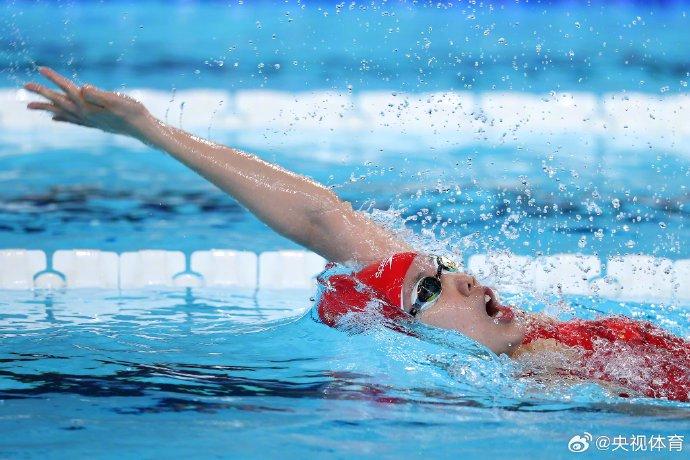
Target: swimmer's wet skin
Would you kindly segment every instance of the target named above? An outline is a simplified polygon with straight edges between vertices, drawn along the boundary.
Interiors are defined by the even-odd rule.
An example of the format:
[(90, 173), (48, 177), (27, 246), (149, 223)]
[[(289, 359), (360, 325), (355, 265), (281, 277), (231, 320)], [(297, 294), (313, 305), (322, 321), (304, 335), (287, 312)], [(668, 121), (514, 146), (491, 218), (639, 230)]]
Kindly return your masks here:
[[(321, 321), (336, 328), (345, 316), (375, 313), (393, 327), (414, 321), (441, 328), (455, 330), (483, 344), (497, 354), (503, 353), (534, 365), (535, 372), (544, 372), (542, 356), (546, 353), (562, 353), (568, 364), (545, 369), (551, 374), (603, 382), (624, 389), (617, 392), (624, 396), (636, 394), (682, 401), (690, 400), (690, 342), (674, 336), (651, 324), (620, 317), (560, 322), (545, 316), (532, 314), (499, 303), (494, 292), (444, 259), (416, 253), (410, 245), (340, 199), (330, 190), (320, 184), (240, 151), (204, 140), (155, 119), (142, 104), (122, 94), (103, 91), (90, 85), (78, 86), (49, 68), (40, 68), (40, 73), (59, 87), (59, 92), (36, 83), (28, 83), (24, 88), (48, 100), (28, 104), (29, 109), (50, 112), (55, 120), (130, 136), (171, 155), (232, 196), (274, 230), (335, 263), (346, 264), (361, 269), (319, 278), (320, 292), (317, 308)], [(611, 365), (622, 353), (635, 359), (640, 371), (635, 376)]]
[[(409, 252), (397, 254), (350, 274), (338, 274), (318, 279), (323, 288), (318, 303), (318, 315), (327, 325), (336, 326), (347, 314), (360, 314), (375, 311), (387, 319), (400, 322), (419, 320), (438, 327), (454, 329), (498, 352), (542, 366), (543, 362), (528, 356), (557, 352), (568, 358), (568, 365), (552, 366), (547, 372), (561, 376), (598, 381), (615, 388), (621, 397), (635, 394), (688, 402), (690, 393), (690, 342), (674, 336), (651, 324), (620, 317), (560, 322), (542, 316), (530, 314), (499, 304), (492, 290), (478, 284), (474, 278), (452, 272), (443, 274), (443, 261), (427, 255)], [(629, 362), (645, 366), (632, 376), (626, 366)], [(432, 273), (440, 278), (440, 284), (422, 283)], [(428, 300), (415, 312), (420, 295)], [(444, 299), (444, 289), (455, 290)], [(435, 287), (437, 292), (427, 292)]]

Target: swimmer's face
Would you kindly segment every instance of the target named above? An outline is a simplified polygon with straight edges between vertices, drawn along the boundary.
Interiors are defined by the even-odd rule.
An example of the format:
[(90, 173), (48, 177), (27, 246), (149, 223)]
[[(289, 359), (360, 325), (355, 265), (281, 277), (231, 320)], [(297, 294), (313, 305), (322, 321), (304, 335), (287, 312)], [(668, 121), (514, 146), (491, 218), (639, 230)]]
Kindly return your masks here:
[[(417, 313), (416, 318), (428, 325), (455, 330), (483, 344), (497, 354), (505, 353), (510, 355), (523, 340), (524, 332), (522, 321), (507, 308), (499, 305), (492, 290), (477, 283), (473, 277), (464, 273), (443, 272), (441, 276), (441, 295), (431, 304)], [(403, 288), (403, 304), (405, 311), (409, 312), (412, 306), (412, 291), (419, 280), (426, 276), (434, 276), (437, 272), (437, 266), (433, 258), (427, 255), (416, 256), (405, 277)]]

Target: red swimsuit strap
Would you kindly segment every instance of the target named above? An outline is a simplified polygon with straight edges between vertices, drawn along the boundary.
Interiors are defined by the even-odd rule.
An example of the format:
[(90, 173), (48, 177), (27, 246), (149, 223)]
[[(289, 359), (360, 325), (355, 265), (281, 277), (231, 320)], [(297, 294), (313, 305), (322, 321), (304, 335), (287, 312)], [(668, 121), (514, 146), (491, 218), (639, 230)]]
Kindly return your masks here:
[(621, 316), (617, 316), (590, 320), (577, 319), (565, 322), (558, 322), (554, 324), (541, 323), (531, 326), (522, 343), (527, 344), (537, 339), (552, 339), (569, 346), (576, 346), (589, 350), (593, 350), (593, 339), (603, 339), (613, 342), (623, 342), (633, 345), (652, 345), (658, 348), (673, 352), (681, 351), (690, 352), (690, 343), (665, 331), (649, 322), (632, 320)]
[[(547, 323), (538, 323), (531, 326), (522, 343), (527, 344), (539, 339), (553, 339), (567, 346), (579, 347), (585, 350), (579, 370), (583, 377), (591, 377), (616, 382), (635, 389), (649, 396), (666, 398), (688, 402), (690, 390), (690, 381), (688, 374), (690, 367), (690, 342), (675, 336), (648, 322), (633, 320), (620, 316), (589, 320), (577, 319), (565, 322)], [(616, 347), (608, 347), (607, 344), (627, 344), (631, 353), (643, 358), (654, 370), (654, 375), (645, 383), (629, 381), (617, 372), (609, 373), (601, 363), (601, 358), (609, 353), (616, 353)], [(598, 353), (598, 358), (592, 359)]]

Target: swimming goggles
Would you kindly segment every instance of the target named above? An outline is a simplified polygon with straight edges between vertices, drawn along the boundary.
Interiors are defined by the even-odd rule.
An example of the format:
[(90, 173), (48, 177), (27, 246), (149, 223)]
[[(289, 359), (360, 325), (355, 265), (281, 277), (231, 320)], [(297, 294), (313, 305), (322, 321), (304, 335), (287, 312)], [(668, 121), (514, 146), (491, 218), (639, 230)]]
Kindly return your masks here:
[(433, 256), (437, 269), (435, 276), (425, 276), (418, 281), (412, 289), (411, 300), (412, 307), (409, 311), (409, 315), (415, 316), (420, 312), (434, 304), (439, 297), (442, 291), (442, 285), (440, 277), (443, 272), (456, 272), (459, 270), (457, 264), (448, 258), (443, 256)]

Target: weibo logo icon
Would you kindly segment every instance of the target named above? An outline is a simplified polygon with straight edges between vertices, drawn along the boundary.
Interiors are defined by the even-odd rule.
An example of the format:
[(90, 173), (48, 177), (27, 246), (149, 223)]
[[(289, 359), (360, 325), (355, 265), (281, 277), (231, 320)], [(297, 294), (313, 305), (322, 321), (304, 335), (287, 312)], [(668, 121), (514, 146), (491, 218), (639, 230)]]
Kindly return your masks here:
[(568, 450), (575, 453), (585, 452), (589, 449), (590, 443), (592, 440), (592, 436), (589, 432), (584, 432), (583, 436), (577, 435), (573, 436), (568, 443)]

